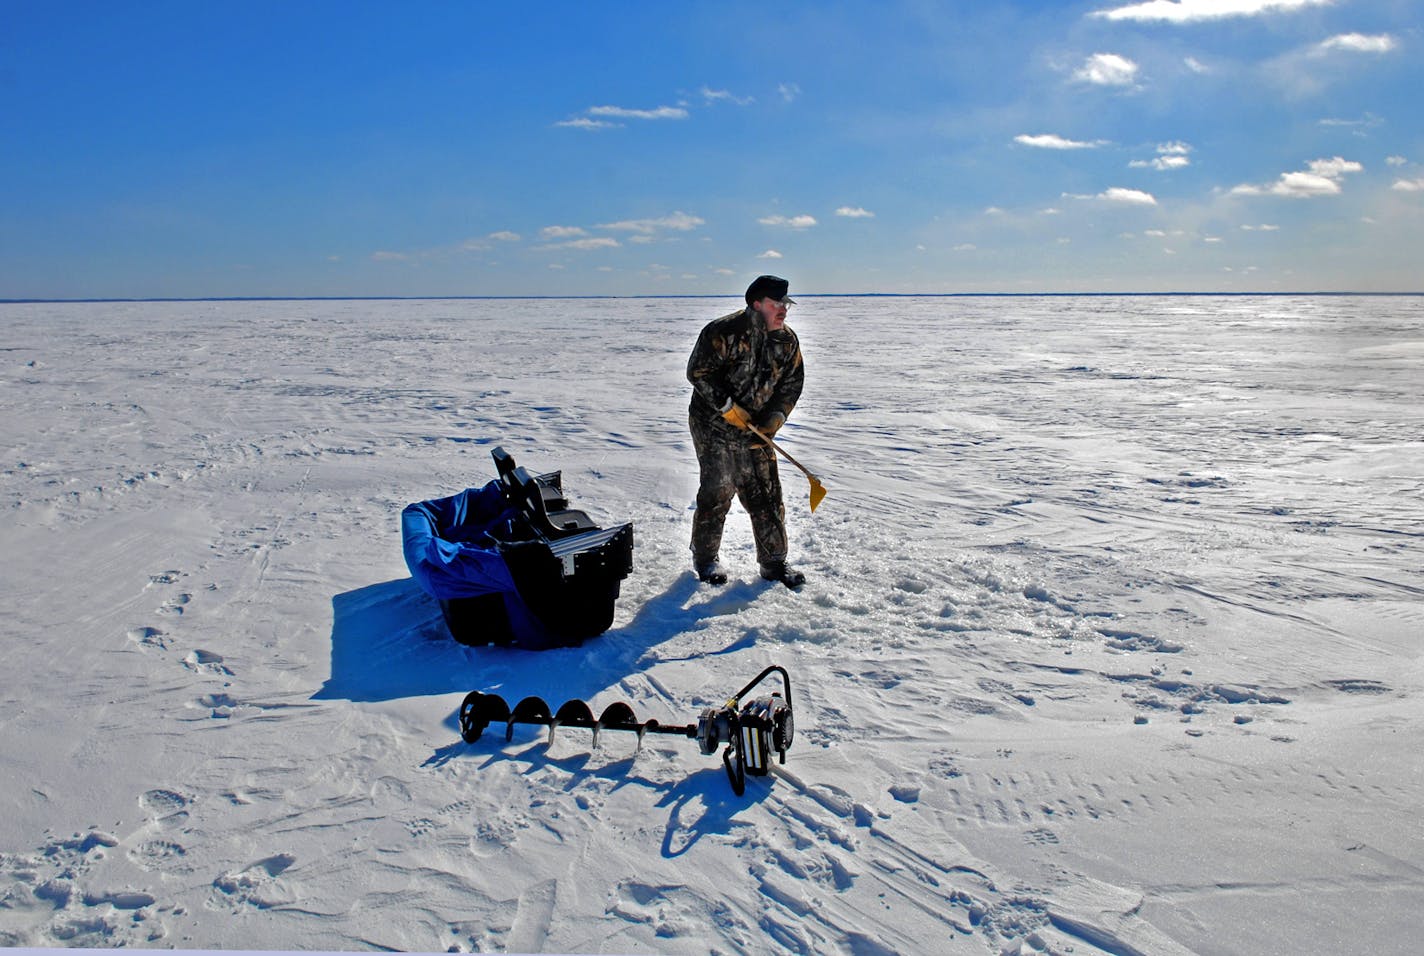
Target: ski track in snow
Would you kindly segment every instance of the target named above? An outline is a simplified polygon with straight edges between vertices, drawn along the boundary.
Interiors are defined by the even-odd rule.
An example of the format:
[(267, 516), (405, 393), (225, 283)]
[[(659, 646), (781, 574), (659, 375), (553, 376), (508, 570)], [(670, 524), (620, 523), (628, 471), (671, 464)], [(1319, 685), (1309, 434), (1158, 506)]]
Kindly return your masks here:
[[(758, 580), (746, 515), (734, 508), (722, 555), (734, 578), (724, 589), (700, 587), (686, 568), (694, 474), (682, 366), (699, 327), (731, 307), (717, 301), (152, 303), (0, 306), (7, 348), (0, 392), (8, 458), (0, 465), (8, 674), (0, 699), (5, 813), (0, 824), (0, 945), (449, 950), (874, 953), (1404, 952), (1423, 929), (1424, 841), (1416, 825), (1424, 523), (1420, 299), (808, 299), (792, 316), (808, 357), (808, 393), (781, 437), (832, 492), (811, 517), (800, 473), (783, 468), (795, 559), (811, 579), (800, 595)], [(402, 564), (398, 523), (404, 504), (488, 481), (496, 443), (534, 471), (562, 469), (571, 498), (602, 523), (634, 521), (637, 547), (612, 630), (582, 647), (537, 653), (456, 646)], [(733, 797), (720, 764), (687, 741), (561, 730), (551, 744), (531, 727), (461, 743), (454, 711), (467, 690), (631, 704), (639, 718), (686, 724), (772, 662), (791, 670), (798, 732), (787, 765)]]

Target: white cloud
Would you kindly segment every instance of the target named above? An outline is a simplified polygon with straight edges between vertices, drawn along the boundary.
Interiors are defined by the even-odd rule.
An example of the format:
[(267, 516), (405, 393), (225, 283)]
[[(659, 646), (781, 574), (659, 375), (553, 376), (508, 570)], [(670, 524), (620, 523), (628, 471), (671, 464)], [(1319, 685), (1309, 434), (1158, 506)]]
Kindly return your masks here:
[(623, 125), (600, 120), (595, 120), (588, 117), (578, 117), (553, 124), (557, 127), (574, 128), (589, 130), (598, 130), (620, 128)]
[(1192, 151), (1192, 147), (1184, 142), (1175, 141), (1161, 144), (1157, 148), (1158, 156), (1150, 160), (1132, 160), (1129, 165), (1135, 168), (1152, 168), (1161, 171), (1184, 168), (1190, 165), (1188, 154)]
[(1394, 190), (1404, 192), (1424, 192), (1424, 177), (1411, 180), (1400, 179), (1396, 181), (1391, 188)]
[(1394, 166), (1396, 167), (1405, 165), (1409, 162), (1404, 156), (1392, 155), (1387, 157), (1386, 161), (1389, 166)]
[(1340, 179), (1347, 173), (1359, 172), (1364, 168), (1360, 163), (1336, 157), (1311, 161), (1307, 170), (1283, 173), (1276, 182), (1265, 186), (1246, 184), (1239, 185), (1231, 190), (1231, 195), (1272, 195), (1290, 198), (1313, 198), (1340, 194), (1341, 190)]
[(1243, 224), (1240, 228), (1244, 231), (1260, 231), (1271, 232), (1278, 231), (1280, 226), (1272, 224), (1265, 224), (1255, 225)]
[(620, 119), (631, 120), (680, 120), (688, 118), (689, 114), (688, 110), (680, 106), (662, 106), (652, 109), (634, 109), (609, 105), (601, 105), (588, 108), (583, 115), (555, 123), (556, 127), (573, 128), (593, 131), (620, 128), (624, 128), (625, 124), (611, 121)]
[(1158, 205), (1155, 197), (1144, 191), (1120, 187), (1112, 187), (1092, 198), (1105, 201), (1139, 205)]
[(760, 259), (779, 259), (783, 258), (783, 254), (773, 249), (769, 249), (757, 256)]
[(1333, 179), (1337, 179), (1345, 173), (1352, 172), (1359, 172), (1363, 170), (1363, 165), (1357, 162), (1346, 160), (1338, 156), (1330, 159), (1320, 159), (1312, 161), (1308, 164), (1310, 173)]
[(1356, 130), (1371, 129), (1383, 125), (1384, 120), (1372, 113), (1366, 113), (1359, 119), (1324, 118), (1318, 121), (1319, 125), (1326, 127), (1336, 127), (1351, 128)]
[[(1297, 98), (1314, 96), (1346, 75), (1347, 68), (1358, 65), (1360, 56), (1383, 56), (1396, 48), (1397, 41), (1387, 34), (1371, 36), (1353, 33), (1338, 35), (1284, 54), (1265, 64), (1266, 76), (1290, 95)], [(1364, 128), (1380, 124), (1378, 119), (1367, 114), (1362, 122), (1323, 123), (1322, 125), (1354, 125)]]
[(555, 225), (542, 228), (539, 236), (544, 240), (573, 238), (587, 235), (586, 231), (580, 227)]
[(1334, 0), (1147, 0), (1139, 3), (1094, 12), (1089, 16), (1112, 20), (1155, 21), (1178, 23), (1249, 16), (1292, 11), (1312, 6), (1328, 5)]
[(783, 83), (778, 86), (778, 92), (785, 102), (792, 102), (800, 96), (802, 91), (798, 84), (792, 83)]
[(1129, 163), (1130, 167), (1137, 168), (1151, 168), (1162, 171), (1184, 168), (1190, 165), (1190, 160), (1185, 156), (1159, 156), (1151, 160), (1134, 160)]
[(705, 220), (697, 216), (678, 211), (664, 217), (623, 221), (600, 224), (596, 228), (615, 231), (628, 231), (644, 234), (651, 234), (660, 230), (689, 231), (705, 224)]
[(1061, 150), (1091, 149), (1104, 144), (1104, 140), (1090, 141), (1080, 141), (1069, 139), (1053, 134), (1021, 134), (1015, 137), (1015, 142), (1028, 146), (1037, 148)]
[(1139, 70), (1139, 65), (1126, 57), (1110, 53), (1095, 53), (1087, 59), (1082, 67), (1073, 74), (1074, 79), (1096, 85), (1109, 86), (1130, 86), (1134, 84)]
[(834, 212), (837, 216), (849, 218), (874, 218), (875, 213), (860, 207), (841, 206)]
[(1156, 199), (1149, 193), (1143, 191), (1121, 187), (1112, 187), (1096, 195), (1063, 193), (1063, 197), (1078, 200), (1092, 200), (1139, 205), (1157, 205)]
[(818, 225), (817, 220), (812, 216), (804, 214), (791, 217), (776, 215), (764, 217), (758, 220), (759, 224), (777, 227), (786, 227), (794, 229), (805, 229)]
[(997, 216), (1004, 215), (1005, 212), (1001, 207), (991, 206), (984, 209), (984, 215), (989, 216)]
[(1231, 190), (1231, 195), (1273, 195), (1303, 198), (1338, 194), (1341, 190), (1339, 184), (1331, 179), (1304, 172), (1284, 173), (1276, 183), (1266, 187), (1249, 184), (1241, 184)]
[(741, 106), (749, 105), (755, 102), (755, 97), (739, 97), (726, 90), (714, 90), (704, 85), (700, 90), (700, 94), (707, 103), (726, 102)]
[(1193, 57), (1188, 56), (1183, 60), (1188, 69), (1197, 74), (1207, 74), (1211, 72), (1210, 68), (1205, 64)]
[(952, 247), (952, 251), (959, 252), (977, 251), (977, 246), (972, 243), (964, 243)]
[(1369, 53), (1386, 53), (1396, 48), (1398, 42), (1389, 34), (1367, 35), (1356, 33), (1349, 33), (1333, 36), (1318, 44), (1315, 49), (1319, 52), (1343, 51)]
[(610, 248), (617, 248), (621, 245), (616, 238), (608, 237), (589, 237), (570, 241), (547, 244), (535, 248), (541, 251), (565, 249), (583, 251)]
[(371, 254), (372, 261), (383, 262), (407, 261), (411, 262), (430, 261), (443, 261), (453, 254), (468, 254), (489, 252), (493, 250), (498, 242), (518, 242), (523, 238), (517, 233), (506, 231), (499, 231), (483, 237), (473, 237), (445, 246), (403, 251), (381, 250)]
[(588, 116), (646, 120), (686, 119), (689, 115), (688, 111), (681, 107), (663, 106), (652, 109), (633, 109), (606, 105), (592, 107), (587, 110)]

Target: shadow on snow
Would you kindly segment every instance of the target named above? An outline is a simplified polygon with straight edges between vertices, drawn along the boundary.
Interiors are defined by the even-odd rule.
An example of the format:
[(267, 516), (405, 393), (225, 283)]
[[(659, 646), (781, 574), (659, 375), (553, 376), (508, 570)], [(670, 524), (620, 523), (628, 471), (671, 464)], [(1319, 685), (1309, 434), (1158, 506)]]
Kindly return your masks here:
[[(678, 576), (663, 593), (644, 603), (629, 622), (577, 647), (534, 650), (500, 646), (472, 647), (457, 643), (448, 634), (437, 603), (410, 578), (389, 581), (334, 595), (330, 677), (312, 699), (372, 702), (482, 690), (501, 692), (512, 704), (523, 696), (534, 693), (554, 705), (575, 697), (589, 700), (642, 667), (649, 650), (676, 636), (697, 629), (703, 620), (739, 611), (766, 589), (766, 583), (738, 583), (719, 590), (703, 601), (696, 600), (699, 584), (690, 572)], [(730, 646), (705, 652), (714, 656), (743, 649), (756, 639), (753, 633)], [(449, 726), (459, 726), (452, 714)]]
[[(312, 699), (372, 702), (482, 690), (501, 693), (512, 704), (526, 695), (538, 695), (555, 707), (572, 698), (591, 700), (645, 665), (650, 650), (683, 633), (695, 630), (707, 619), (739, 611), (769, 587), (764, 583), (734, 583), (698, 601), (699, 584), (690, 572), (678, 576), (665, 591), (643, 604), (629, 622), (577, 647), (538, 650), (460, 645), (449, 636), (437, 603), (410, 578), (389, 581), (334, 595), (330, 677)], [(670, 811), (662, 851), (668, 858), (682, 855), (706, 834), (726, 834), (740, 809), (767, 796), (770, 781), (749, 780), (745, 797), (733, 798), (720, 761), (675, 783), (656, 782), (635, 772), (633, 755), (590, 766), (590, 753), (556, 757), (541, 743), (546, 730), (536, 730), (541, 741), (510, 751), (500, 727), (489, 727), (483, 739), (471, 745), (460, 739), (457, 709), (442, 720), (456, 739), (435, 751), (423, 766), (434, 767), (484, 754), (486, 767), (501, 761), (527, 762), (526, 774), (552, 764), (571, 774), (569, 788), (593, 778), (615, 780), (615, 789), (638, 785), (660, 793), (657, 805)], [(754, 631), (727, 647), (704, 652), (704, 656), (731, 653), (755, 644)]]

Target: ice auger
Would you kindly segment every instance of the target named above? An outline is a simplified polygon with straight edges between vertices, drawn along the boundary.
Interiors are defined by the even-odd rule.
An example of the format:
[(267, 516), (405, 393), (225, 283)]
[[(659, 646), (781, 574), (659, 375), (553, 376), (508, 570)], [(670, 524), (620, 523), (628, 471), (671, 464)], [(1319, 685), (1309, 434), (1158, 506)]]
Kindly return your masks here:
[[(775, 752), (783, 765), (794, 735), (790, 677), (784, 668), (772, 664), (719, 707), (704, 708), (696, 724), (664, 726), (654, 719), (639, 722), (629, 704), (622, 701), (611, 703), (596, 720), (589, 705), (581, 699), (569, 700), (552, 713), (544, 700), (536, 696), (525, 697), (511, 709), (501, 696), (473, 691), (462, 702), (459, 713), (461, 736), (468, 743), (475, 743), (491, 723), (506, 724), (506, 742), (512, 739), (515, 723), (549, 726), (549, 744), (560, 726), (592, 729), (596, 747), (599, 732), (609, 730), (637, 732), (640, 746), (644, 735), (651, 733), (696, 738), (703, 755), (712, 755), (724, 742), (723, 760), (732, 788), (738, 796), (744, 793), (746, 775), (763, 776), (770, 772), (770, 753)], [(774, 672), (781, 675), (784, 692), (741, 703), (749, 692)]]

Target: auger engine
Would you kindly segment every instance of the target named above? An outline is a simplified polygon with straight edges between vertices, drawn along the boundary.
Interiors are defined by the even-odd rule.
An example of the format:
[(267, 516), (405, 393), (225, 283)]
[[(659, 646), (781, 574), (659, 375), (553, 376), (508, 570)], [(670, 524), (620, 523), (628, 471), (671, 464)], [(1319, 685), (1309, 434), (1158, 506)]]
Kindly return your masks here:
[[(579, 699), (567, 701), (551, 714), (549, 706), (539, 697), (525, 697), (512, 710), (501, 696), (474, 691), (463, 700), (459, 714), (462, 740), (473, 744), (491, 723), (506, 724), (506, 742), (512, 739), (514, 724), (548, 725), (550, 745), (559, 727), (575, 727), (593, 730), (595, 747), (600, 731), (609, 730), (636, 732), (640, 745), (645, 734), (652, 733), (696, 739), (703, 755), (713, 755), (724, 743), (723, 762), (735, 794), (744, 794), (746, 775), (765, 776), (770, 772), (772, 752), (783, 765), (794, 736), (790, 677), (784, 668), (772, 664), (719, 707), (704, 708), (696, 724), (664, 726), (654, 719), (639, 722), (628, 703), (620, 701), (609, 705), (595, 721), (590, 705)], [(781, 675), (784, 693), (775, 693), (743, 703), (743, 698), (772, 673)]]

